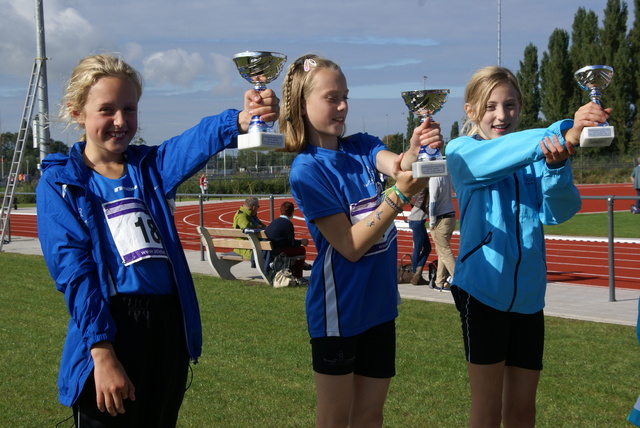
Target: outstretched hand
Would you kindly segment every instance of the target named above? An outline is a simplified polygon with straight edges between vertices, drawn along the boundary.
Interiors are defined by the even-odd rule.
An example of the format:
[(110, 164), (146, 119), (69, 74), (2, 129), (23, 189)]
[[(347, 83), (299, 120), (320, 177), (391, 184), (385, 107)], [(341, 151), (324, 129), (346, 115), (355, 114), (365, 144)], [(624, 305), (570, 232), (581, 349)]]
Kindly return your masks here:
[(248, 129), (252, 116), (259, 116), (263, 122), (275, 122), (278, 118), (280, 110), (279, 104), (280, 100), (270, 88), (263, 91), (258, 91), (252, 89), (245, 92), (244, 103), (244, 110), (241, 111), (238, 117), (238, 128), (241, 133), (246, 133)]
[(417, 157), (422, 146), (427, 146), (434, 148), (442, 149), (444, 146), (443, 138), (441, 132), (440, 124), (427, 117), (423, 123), (414, 129), (410, 142), (410, 146), (406, 153), (405, 152), (404, 162), (402, 162), (402, 168), (409, 171), (411, 168), (411, 164), (416, 161)]
[(548, 165), (556, 164), (564, 161), (574, 154), (575, 154), (575, 149), (572, 143), (568, 141), (566, 143), (566, 148), (561, 144), (557, 135), (553, 135), (553, 140), (547, 137), (539, 143)]
[(580, 107), (576, 112), (574, 116), (574, 123), (572, 128), (567, 131), (564, 136), (565, 140), (573, 144), (574, 146), (579, 145), (581, 132), (583, 128), (596, 126), (607, 121), (612, 111), (611, 108), (604, 109), (599, 105), (591, 101)]

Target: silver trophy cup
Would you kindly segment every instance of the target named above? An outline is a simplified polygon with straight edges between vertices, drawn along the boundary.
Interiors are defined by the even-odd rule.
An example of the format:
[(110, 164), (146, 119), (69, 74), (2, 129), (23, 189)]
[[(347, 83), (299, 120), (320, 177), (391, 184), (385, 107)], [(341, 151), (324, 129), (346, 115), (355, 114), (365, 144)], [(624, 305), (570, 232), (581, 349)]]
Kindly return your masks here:
[[(402, 92), (401, 96), (407, 107), (415, 114), (421, 117), (421, 123), (425, 121), (427, 117), (431, 118), (436, 113), (442, 109), (448, 98), (450, 91), (449, 89), (439, 89), (435, 90), (421, 90)], [(442, 176), (447, 175), (447, 170), (446, 161), (443, 157), (437, 158), (428, 157), (430, 160), (413, 162), (412, 167), (413, 176), (417, 178), (425, 177)]]
[[(601, 105), (600, 100), (602, 93), (600, 92), (608, 86), (613, 76), (614, 71), (612, 67), (604, 65), (591, 65), (586, 66), (575, 72), (575, 77), (578, 83), (581, 87), (589, 92), (589, 98), (596, 104)], [(585, 147), (609, 146), (615, 136), (614, 127), (605, 122), (597, 126), (583, 128), (580, 138), (580, 146)]]
[[(258, 91), (262, 91), (266, 89), (266, 85), (276, 79), (282, 70), (287, 58), (284, 54), (273, 52), (251, 51), (247, 51), (233, 55), (233, 59), (239, 72), (242, 77), (254, 85), (254, 89)], [(273, 150), (283, 149), (285, 147), (283, 134), (274, 133), (273, 126), (260, 120), (260, 116), (253, 116), (251, 120), (247, 134), (238, 135), (238, 149)]]

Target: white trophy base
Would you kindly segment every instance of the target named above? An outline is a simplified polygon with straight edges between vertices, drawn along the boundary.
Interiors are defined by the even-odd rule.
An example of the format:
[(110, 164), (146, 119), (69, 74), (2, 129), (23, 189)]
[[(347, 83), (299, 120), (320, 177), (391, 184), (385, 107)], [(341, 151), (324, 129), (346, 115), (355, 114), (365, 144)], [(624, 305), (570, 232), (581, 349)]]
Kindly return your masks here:
[(614, 126), (597, 126), (595, 127), (587, 127), (583, 128), (580, 138), (580, 147), (594, 147), (609, 146), (614, 138), (615, 137)]
[(416, 178), (443, 176), (447, 175), (447, 169), (446, 160), (442, 159), (443, 160), (436, 160), (417, 162), (412, 163), (412, 169), (413, 177)]
[(242, 134), (238, 136), (238, 149), (250, 149), (264, 151), (276, 150), (285, 148), (284, 138), (284, 134), (257, 132), (252, 132), (247, 134)]

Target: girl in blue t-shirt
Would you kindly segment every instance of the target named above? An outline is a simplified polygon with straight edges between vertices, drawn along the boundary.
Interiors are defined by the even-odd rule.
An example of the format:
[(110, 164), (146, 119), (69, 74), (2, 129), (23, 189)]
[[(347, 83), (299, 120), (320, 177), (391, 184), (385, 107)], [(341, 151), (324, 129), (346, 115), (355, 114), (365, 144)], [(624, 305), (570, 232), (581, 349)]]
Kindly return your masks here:
[[(290, 65), (283, 84), (283, 110), (279, 123), (285, 138), (287, 151), (298, 152), (291, 169), (290, 180), (293, 197), (304, 215), (318, 252), (312, 270), (306, 301), (306, 311), (311, 344), (317, 399), (317, 426), (382, 426), (383, 408), (391, 377), (395, 375), (395, 319), (397, 315), (398, 293), (396, 272), (397, 254), (394, 220), (413, 195), (426, 186), (426, 180), (412, 178), (411, 163), (415, 161), (421, 145), (442, 146), (439, 124), (427, 121), (415, 130), (407, 153), (399, 156), (387, 150), (380, 140), (367, 134), (356, 134), (345, 138), (348, 91), (346, 79), (339, 66), (332, 61), (313, 55), (305, 55)], [(397, 184), (385, 193), (379, 172), (393, 178)]]

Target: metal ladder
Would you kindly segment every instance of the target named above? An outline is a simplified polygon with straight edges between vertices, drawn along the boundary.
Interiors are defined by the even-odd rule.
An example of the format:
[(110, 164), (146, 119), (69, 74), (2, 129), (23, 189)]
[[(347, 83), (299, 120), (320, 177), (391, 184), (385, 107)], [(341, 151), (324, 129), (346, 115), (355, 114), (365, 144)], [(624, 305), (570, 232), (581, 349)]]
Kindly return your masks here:
[(12, 160), (10, 171), (8, 176), (0, 214), (0, 251), (1, 251), (6, 238), (10, 223), (9, 218), (14, 198), (15, 190), (17, 184), (24, 152), (24, 147), (31, 124), (32, 115), (41, 73), (42, 60), (36, 59), (33, 65), (31, 76), (26, 98), (21, 122)]

